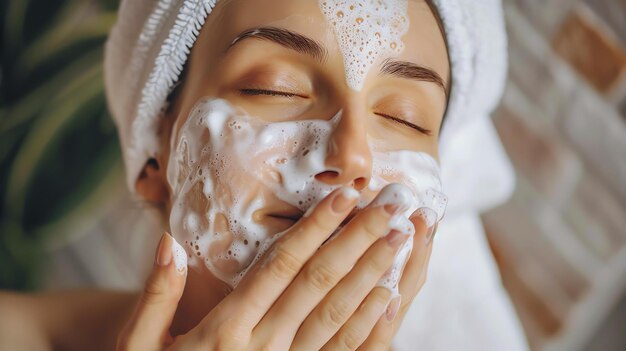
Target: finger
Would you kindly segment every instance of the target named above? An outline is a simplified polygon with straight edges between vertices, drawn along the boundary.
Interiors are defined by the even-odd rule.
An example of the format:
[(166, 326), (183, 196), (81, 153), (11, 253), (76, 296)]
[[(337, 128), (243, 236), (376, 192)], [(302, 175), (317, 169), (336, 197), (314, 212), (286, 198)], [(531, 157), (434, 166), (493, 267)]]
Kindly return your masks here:
[(405, 186), (398, 184), (392, 184), (385, 187), (371, 204), (357, 215), (336, 235), (332, 241), (324, 245), (309, 261), (298, 275), (293, 282), (268, 313), (266, 320), (271, 321), (270, 325), (279, 325), (285, 329), (292, 328), (293, 337), (300, 324), (322, 299), (350, 270), (367, 249), (377, 240), (389, 232), (391, 219), (406, 210), (410, 204), (409, 191)]
[(396, 330), (393, 332), (395, 333), (400, 324), (415, 298), (424, 285), (427, 278), (428, 269), (432, 252), (432, 245), (433, 245), (432, 241), (428, 245), (426, 251), (423, 261), (421, 265), (422, 268), (418, 275), (418, 277), (416, 281), (407, 280), (404, 285), (400, 282), (400, 292), (404, 291), (403, 296), (407, 297), (406, 301), (403, 301), (400, 307), (400, 309), (396, 318), (399, 322), (395, 326)]
[(366, 339), (356, 350), (378, 351), (386, 351), (390, 349), (391, 344), (394, 333), (394, 326), (396, 323), (396, 317), (402, 298), (401, 296), (397, 296), (387, 305), (385, 310), (376, 323), (376, 324)]
[(392, 293), (389, 289), (382, 287), (375, 287), (369, 294), (357, 310), (333, 337), (325, 344), (321, 350), (355, 350), (366, 340), (374, 326), (380, 318), (383, 318), (392, 297)]
[(187, 255), (183, 248), (177, 243), (171, 235), (164, 233), (160, 241), (157, 250), (154, 267), (146, 283), (131, 319), (120, 336), (117, 349), (128, 350), (160, 350), (171, 341), (169, 329), (185, 284), (187, 269)]
[(304, 264), (336, 229), (355, 206), (359, 193), (351, 187), (344, 187), (334, 191), (311, 210), (283, 235), (246, 275), (235, 290), (224, 300), (224, 306), (233, 306), (223, 310), (230, 310), (234, 308), (247, 314), (246, 320), (253, 326), (257, 324), (298, 273)]
[(402, 300), (400, 305), (391, 321), (381, 318), (372, 330), (366, 341), (363, 345), (363, 350), (377, 349), (384, 345), (388, 345), (400, 326), (409, 307), (425, 281), (430, 254), (432, 250), (432, 238), (437, 227), (426, 228), (427, 219), (422, 215), (412, 216), (411, 220), (416, 229), (412, 253), (404, 269), (399, 285), (399, 290)]
[(437, 224), (431, 227), (427, 227), (425, 223), (426, 219), (420, 216), (413, 216), (411, 220), (416, 229), (416, 234), (414, 238), (413, 251), (406, 265), (399, 283), (399, 291), (405, 298), (404, 303), (408, 304), (412, 301), (419, 291), (424, 283), (426, 277), (428, 264), (433, 243), (434, 233), (436, 232)]
[[(300, 328), (293, 343), (295, 349), (320, 349), (344, 324), (348, 319), (353, 320), (355, 311), (373, 289), (381, 277), (389, 268), (393, 262), (396, 254), (412, 232), (405, 233), (393, 230), (384, 238), (378, 240), (363, 256), (354, 267), (308, 316)], [(382, 291), (372, 296), (375, 298), (381, 294), (386, 295), (385, 306), (389, 300), (391, 293), (384, 287)], [(349, 335), (339, 341), (353, 344), (356, 335)], [(371, 318), (370, 331), (380, 315)], [(363, 333), (363, 329), (348, 329), (348, 332), (357, 332)], [(364, 341), (369, 331), (359, 343)], [(375, 292), (381, 289), (374, 289)]]
[[(384, 316), (380, 318), (370, 333), (366, 340), (358, 350), (388, 350), (393, 338), (398, 330), (419, 289), (411, 295), (402, 293), (402, 288), (400, 288), (402, 298), (399, 302), (399, 306), (387, 310)], [(420, 288), (423, 284), (426, 275), (424, 270), (419, 279), (420, 283)], [(427, 252), (426, 266), (431, 252), (430, 248)]]

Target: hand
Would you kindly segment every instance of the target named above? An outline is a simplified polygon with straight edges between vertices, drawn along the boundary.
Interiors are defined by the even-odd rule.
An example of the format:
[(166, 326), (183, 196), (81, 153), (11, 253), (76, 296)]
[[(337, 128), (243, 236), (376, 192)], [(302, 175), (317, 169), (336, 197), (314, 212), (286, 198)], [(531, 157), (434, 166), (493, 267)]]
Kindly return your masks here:
[[(399, 283), (399, 291), (402, 298), (396, 305), (392, 304), (380, 320), (376, 324), (367, 337), (366, 341), (357, 348), (357, 350), (388, 350), (392, 339), (398, 330), (409, 308), (426, 281), (428, 266), (432, 249), (433, 238), (437, 230), (438, 222), (432, 228), (427, 228), (422, 220), (412, 219), (416, 229), (412, 252)], [(345, 331), (336, 335), (324, 348), (328, 350), (347, 349), (352, 348), (338, 347), (336, 346), (349, 344), (351, 339), (358, 339), (358, 337), (352, 337), (348, 336), (351, 326), (347, 323), (343, 328)], [(354, 323), (359, 323), (358, 317)]]
[[(321, 202), (309, 215), (304, 217), (285, 233), (246, 275), (235, 290), (223, 300), (189, 333), (174, 338), (169, 335), (169, 328), (184, 286), (186, 270), (179, 274), (172, 263), (172, 248), (175, 243), (171, 236), (165, 234), (159, 246), (156, 263), (135, 313), (119, 339), (118, 350), (204, 349), (253, 350), (321, 349), (328, 340), (327, 347), (334, 349), (335, 344), (355, 350), (368, 336), (374, 327), (375, 339), (367, 339), (367, 343), (388, 345), (391, 337), (386, 324), (377, 322), (395, 314), (398, 302), (389, 304), (391, 293), (386, 288), (374, 288), (381, 275), (389, 268), (398, 249), (409, 236), (397, 231), (390, 231), (389, 221), (394, 214), (403, 212), (402, 204), (371, 205), (359, 213), (327, 244), (321, 246), (343, 221), (355, 205), (356, 197), (344, 196), (351, 193), (339, 188)], [(423, 255), (412, 255), (406, 272), (420, 270), (418, 262), (424, 262)], [(422, 231), (414, 240), (424, 243)], [(391, 310), (381, 318), (389, 305)], [(421, 219), (414, 219), (413, 223), (421, 223)]]

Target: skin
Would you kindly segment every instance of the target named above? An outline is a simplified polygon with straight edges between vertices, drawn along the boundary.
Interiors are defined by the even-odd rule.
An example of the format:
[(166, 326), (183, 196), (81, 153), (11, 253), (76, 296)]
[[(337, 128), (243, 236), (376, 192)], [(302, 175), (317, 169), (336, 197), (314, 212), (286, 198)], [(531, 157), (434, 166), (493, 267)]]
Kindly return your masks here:
[[(310, 216), (294, 223), (269, 224), (276, 231), (292, 228), (269, 252), (283, 253), (261, 261), (233, 292), (207, 272), (189, 270), (185, 276), (177, 274), (167, 253), (171, 244), (169, 236), (162, 237), (152, 273), (141, 295), (109, 293), (106, 298), (89, 292), (81, 293), (85, 298), (68, 305), (68, 316), (88, 312), (96, 300), (104, 307), (92, 321), (80, 321), (87, 332), (78, 337), (69, 332), (76, 321), (71, 318), (56, 325), (42, 317), (28, 324), (36, 334), (64, 349), (110, 349), (114, 339), (106, 337), (96, 345), (91, 345), (91, 340), (102, 340), (104, 335), (116, 335), (126, 322), (117, 349), (237, 349), (320, 349), (385, 349), (413, 299), (423, 284), (432, 243), (425, 240), (429, 233), (419, 218), (411, 218), (416, 227), (415, 245), (400, 284), (402, 300), (391, 303), (398, 316), (390, 320), (386, 318), (390, 294), (385, 288), (373, 288), (378, 278), (388, 268), (397, 249), (387, 241), (389, 215), (384, 208), (367, 208), (352, 218), (340, 236), (321, 249), (316, 250), (347, 216), (354, 204), (341, 211), (332, 211), (333, 192)], [(171, 135), (180, 129), (194, 104), (204, 96), (220, 97), (264, 120), (273, 121), (276, 116), (290, 120), (330, 118), (341, 109), (343, 117), (331, 138), (334, 145), (326, 161), (327, 166), (340, 172), (327, 171), (316, 175), (319, 181), (363, 189), (370, 179), (372, 162), (368, 141), (383, 150), (410, 150), (426, 152), (437, 158), (439, 132), (447, 101), (445, 89), (434, 83), (379, 74), (379, 61), (367, 75), (362, 90), (354, 91), (347, 86), (342, 58), (331, 27), (323, 17), (316, 0), (225, 0), (219, 3), (204, 26), (190, 56), (185, 77), (178, 89), (161, 127), (162, 152), (149, 162), (137, 181), (136, 189), (144, 199), (156, 205), (166, 219), (170, 209), (170, 189), (165, 177)], [(445, 83), (449, 80), (449, 64), (444, 40), (436, 18), (427, 4), (420, 0), (409, 2), (410, 31), (402, 38), (406, 48), (396, 59), (427, 67), (438, 74)], [(268, 26), (283, 28), (310, 37), (326, 49), (325, 61), (321, 62), (305, 54), (268, 41), (248, 38), (227, 49), (234, 38), (246, 29)], [(0, 295), (0, 300), (18, 311), (34, 301), (40, 301), (39, 314), (46, 315), (61, 301), (72, 301), (70, 296), (62, 295), (28, 297)], [(241, 93), (250, 88), (295, 93), (295, 97)], [(387, 117), (389, 116), (408, 121), (430, 132), (425, 134)], [(337, 314), (337, 307), (347, 300), (356, 300)], [(334, 272), (320, 277), (313, 272)]]

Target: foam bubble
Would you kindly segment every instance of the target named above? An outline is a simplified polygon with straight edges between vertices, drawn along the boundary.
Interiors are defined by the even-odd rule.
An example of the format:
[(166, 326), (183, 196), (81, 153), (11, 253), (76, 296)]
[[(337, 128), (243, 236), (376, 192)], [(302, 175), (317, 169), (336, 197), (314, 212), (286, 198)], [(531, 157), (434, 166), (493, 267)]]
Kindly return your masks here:
[(332, 24), (336, 38), (343, 56), (347, 82), (349, 87), (357, 91), (362, 88), (363, 82), (372, 65), (380, 58), (399, 54), (405, 49), (401, 38), (409, 29), (409, 19), (407, 14), (408, 0), (320, 0), (320, 7), (327, 21)]

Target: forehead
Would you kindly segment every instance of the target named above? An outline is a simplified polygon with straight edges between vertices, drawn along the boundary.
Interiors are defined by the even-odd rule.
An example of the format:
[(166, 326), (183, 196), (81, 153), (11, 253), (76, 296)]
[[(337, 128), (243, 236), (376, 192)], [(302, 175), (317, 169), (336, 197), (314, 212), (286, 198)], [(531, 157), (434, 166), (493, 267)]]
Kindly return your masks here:
[[(215, 18), (216, 24), (205, 27), (212, 27), (221, 33), (220, 40), (220, 46), (224, 48), (243, 31), (257, 27), (272, 26), (285, 28), (306, 36), (316, 41), (326, 48), (330, 56), (340, 56), (339, 46), (331, 24), (327, 21), (322, 12), (318, 0), (226, 0), (218, 4)], [(444, 81), (448, 81), (449, 67), (444, 39), (442, 35), (436, 18), (427, 3), (423, 0), (409, 0), (407, 13), (410, 24), (407, 32), (402, 38), (405, 48), (400, 54), (393, 55), (394, 58), (416, 63), (431, 68), (441, 76)], [(362, 1), (353, 1), (357, 3)]]

